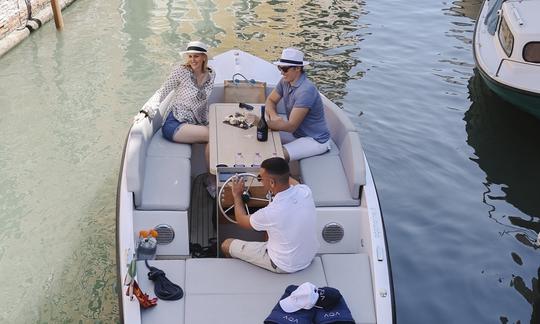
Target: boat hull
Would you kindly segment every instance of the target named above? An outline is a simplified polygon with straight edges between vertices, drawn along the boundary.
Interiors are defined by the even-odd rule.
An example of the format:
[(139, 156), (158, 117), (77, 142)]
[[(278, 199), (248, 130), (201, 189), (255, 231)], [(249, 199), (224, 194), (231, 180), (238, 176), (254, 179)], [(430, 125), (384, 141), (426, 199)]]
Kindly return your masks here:
[(480, 74), (482, 78), (488, 87), (500, 97), (506, 101), (510, 103), (516, 107), (540, 119), (540, 94), (536, 93), (529, 92), (507, 86), (496, 81), (489, 77), (490, 76), (479, 67)]
[[(504, 52), (499, 39), (500, 19), (499, 17), (495, 33), (489, 31), (488, 23), (495, 15), (499, 16), (505, 2), (484, 1), (476, 22), (473, 39), (473, 54), (476, 66), (482, 78), (490, 90), (506, 101), (518, 108), (540, 119), (540, 90), (538, 83), (540, 72), (540, 64), (525, 62), (520, 56), (520, 47), (527, 41), (515, 41), (514, 50), (510, 57)], [(514, 34), (515, 37), (525, 38), (519, 34)]]

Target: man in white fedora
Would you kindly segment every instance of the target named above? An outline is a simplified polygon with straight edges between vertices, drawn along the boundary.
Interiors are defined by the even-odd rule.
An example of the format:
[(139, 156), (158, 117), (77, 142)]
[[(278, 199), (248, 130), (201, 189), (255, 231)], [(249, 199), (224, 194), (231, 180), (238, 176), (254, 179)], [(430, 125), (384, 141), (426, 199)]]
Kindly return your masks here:
[[(267, 122), (270, 129), (279, 131), (283, 145), (285, 157), (288, 161), (297, 160), (324, 153), (329, 150), (329, 142), (330, 136), (324, 114), (322, 99), (316, 87), (305, 75), (304, 67), (310, 63), (304, 60), (304, 53), (294, 48), (287, 48), (282, 51), (281, 59), (273, 63), (281, 70), (282, 78), (266, 100), (266, 111), (269, 118)], [(276, 108), (279, 100), (283, 100), (287, 117), (287, 121), (278, 115)]]

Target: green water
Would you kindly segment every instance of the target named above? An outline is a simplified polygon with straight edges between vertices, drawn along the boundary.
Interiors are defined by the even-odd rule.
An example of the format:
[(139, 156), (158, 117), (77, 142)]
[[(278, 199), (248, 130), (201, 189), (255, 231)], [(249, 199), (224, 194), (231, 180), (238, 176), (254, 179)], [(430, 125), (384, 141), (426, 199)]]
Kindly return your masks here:
[(115, 323), (118, 319), (115, 254), (115, 205), (117, 178), (123, 143), (133, 116), (164, 80), (172, 64), (179, 59), (178, 52), (191, 40), (202, 40), (210, 44), (212, 55), (237, 47), (268, 60), (277, 60), (283, 47), (295, 46), (304, 50), (312, 64), (307, 73), (323, 93), (339, 104), (358, 128), (378, 188), (386, 226), (393, 273), (398, 323), (538, 323), (540, 299), (537, 234), (540, 230), (540, 205), (538, 195), (540, 152), (540, 121), (508, 104), (488, 90), (474, 69), (471, 44), (480, 0), (446, 2), (418, 1), (314, 1), (176, 0), (132, 1), (78, 0), (63, 12), (65, 31), (57, 32), (49, 22), (0, 60), (0, 310), (0, 323)]
[[(178, 52), (190, 39), (202, 39), (212, 45), (214, 54), (234, 47), (240, 47), (269, 59), (274, 59), (282, 49), (267, 46), (284, 38), (291, 38), (282, 45), (291, 45), (311, 36), (297, 37), (298, 25), (319, 13), (320, 5), (308, 4), (305, 17), (293, 17), (291, 13), (282, 14), (293, 5), (282, 3), (258, 5), (254, 14), (252, 4), (243, 2), (179, 1), (135, 2), (78, 0), (63, 12), (65, 30), (57, 33), (51, 21), (6, 55), (0, 59), (0, 130), (0, 256), (0, 305), (0, 323), (115, 322), (118, 316), (115, 258), (115, 192), (123, 142), (132, 117), (163, 81), (171, 65), (179, 58)], [(355, 3), (326, 8), (329, 15), (346, 8), (359, 9)], [(335, 45), (338, 37), (327, 27), (326, 43)], [(344, 45), (355, 37), (345, 37)], [(313, 41), (311, 46), (322, 46)]]

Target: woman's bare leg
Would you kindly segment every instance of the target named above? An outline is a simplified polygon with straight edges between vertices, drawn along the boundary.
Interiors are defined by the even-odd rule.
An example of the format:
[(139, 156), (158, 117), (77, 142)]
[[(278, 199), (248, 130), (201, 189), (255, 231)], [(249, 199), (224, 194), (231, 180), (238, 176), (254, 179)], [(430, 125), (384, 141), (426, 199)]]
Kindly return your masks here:
[(185, 124), (180, 127), (180, 129), (174, 134), (173, 139), (174, 141), (180, 143), (186, 143), (190, 144), (195, 143), (208, 143), (209, 137), (209, 130), (207, 126)]
[[(206, 143), (205, 148), (205, 157), (207, 164), (208, 169), (209, 167), (209, 147), (208, 143), (209, 137), (209, 131), (208, 127), (204, 126), (197, 125), (185, 124), (175, 133), (173, 138), (175, 142), (184, 143)], [(212, 197), (215, 197), (217, 189), (216, 188), (216, 178), (208, 172), (208, 176), (206, 180), (207, 189), (209, 193)]]

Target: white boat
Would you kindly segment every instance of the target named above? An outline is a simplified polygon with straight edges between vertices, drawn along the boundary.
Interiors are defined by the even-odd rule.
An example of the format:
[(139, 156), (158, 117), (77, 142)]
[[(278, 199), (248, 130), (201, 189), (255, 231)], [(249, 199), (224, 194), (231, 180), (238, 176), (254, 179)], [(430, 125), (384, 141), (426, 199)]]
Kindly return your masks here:
[[(344, 111), (323, 96), (325, 114), (331, 134), (332, 149), (323, 155), (307, 158), (291, 166), (293, 174), (312, 189), (317, 211), (320, 247), (319, 252), (308, 268), (292, 274), (276, 274), (236, 259), (218, 258), (195, 258), (190, 251), (190, 244), (196, 240), (202, 245), (209, 237), (216, 236), (218, 241), (225, 239), (219, 230), (225, 229), (237, 237), (245, 234), (232, 224), (223, 224), (221, 219), (215, 227), (218, 208), (213, 208), (214, 201), (209, 198), (200, 180), (208, 171), (205, 163), (203, 146), (171, 143), (162, 138), (160, 129), (164, 111), (168, 103), (168, 98), (157, 108), (155, 94), (146, 104), (156, 106), (156, 115), (151, 119), (142, 115), (133, 123), (126, 140), (120, 172), (117, 199), (117, 261), (120, 312), (122, 323), (177, 323), (196, 324), (219, 323), (262, 323), (276, 304), (288, 285), (311, 282), (317, 286), (330, 286), (340, 290), (357, 323), (395, 324), (395, 307), (390, 263), (384, 225), (376, 189), (369, 166), (365, 157), (357, 130)], [(141, 308), (137, 300), (126, 295), (125, 280), (137, 246), (139, 230), (155, 228), (159, 233), (156, 259), (149, 263), (165, 272), (168, 279), (183, 288), (185, 297), (175, 301), (159, 300), (157, 306), (146, 309)], [(215, 87), (209, 99), (210, 103), (223, 102), (224, 82), (239, 71), (248, 78), (267, 82), (267, 95), (282, 77), (273, 64), (239, 50), (231, 50), (214, 57), (210, 64), (216, 71)], [(154, 297), (153, 284), (147, 277), (148, 270), (143, 261), (137, 261), (136, 280), (144, 292)], [(201, 219), (201, 214), (210, 214), (211, 221)]]
[(476, 23), (473, 45), (476, 64), (482, 77), (490, 89), (506, 100), (520, 108), (540, 118), (540, 0), (485, 0)]

